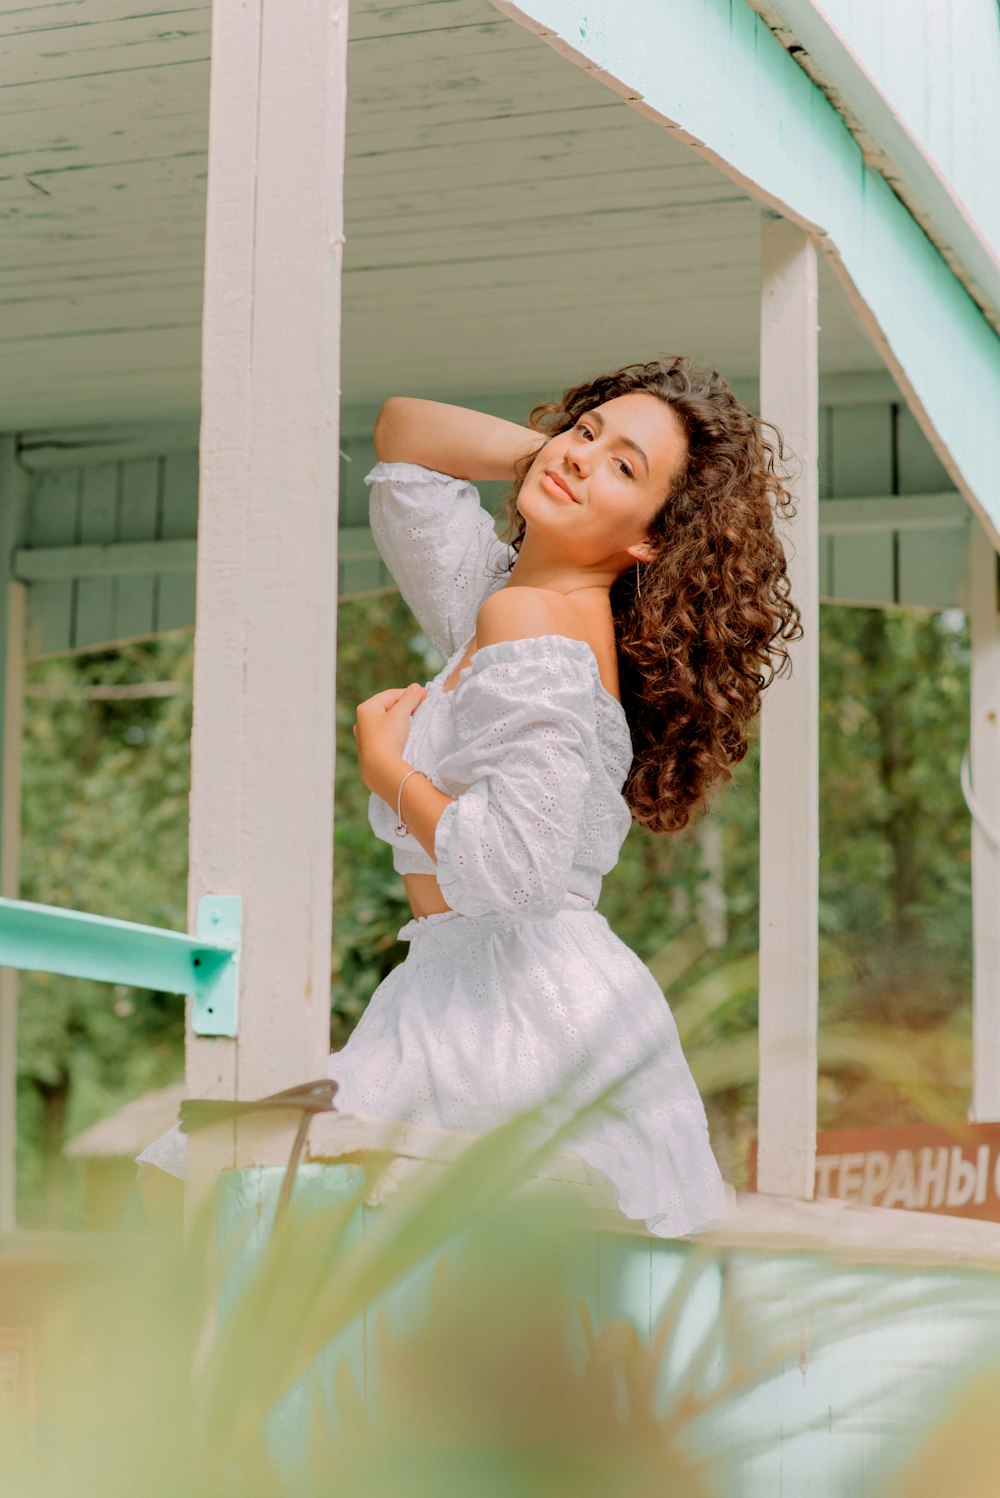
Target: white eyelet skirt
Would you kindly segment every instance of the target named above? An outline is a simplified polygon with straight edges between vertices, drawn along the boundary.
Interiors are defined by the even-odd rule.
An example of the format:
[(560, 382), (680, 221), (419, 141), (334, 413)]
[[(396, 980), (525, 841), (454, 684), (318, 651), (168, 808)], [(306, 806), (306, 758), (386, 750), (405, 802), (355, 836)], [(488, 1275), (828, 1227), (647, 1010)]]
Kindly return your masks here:
[[(679, 1237), (718, 1224), (728, 1216), (732, 1193), (722, 1180), (709, 1140), (705, 1110), (681, 1048), (673, 1017), (655, 978), (587, 900), (570, 894), (562, 910), (548, 919), (525, 919), (496, 912), (472, 917), (449, 912), (411, 920), (398, 935), (410, 944), (407, 958), (379, 985), (345, 1047), (329, 1056), (328, 1075), (339, 1083), (335, 1101), (339, 1110), (481, 1134), (528, 1106), (543, 1105), (545, 1118), (557, 1123), (619, 1079), (624, 1079), (609, 1102), (588, 1115), (559, 1143), (605, 1176), (620, 1210), (658, 1237)], [(187, 1138), (175, 1127), (144, 1150), (136, 1159), (184, 1177)]]

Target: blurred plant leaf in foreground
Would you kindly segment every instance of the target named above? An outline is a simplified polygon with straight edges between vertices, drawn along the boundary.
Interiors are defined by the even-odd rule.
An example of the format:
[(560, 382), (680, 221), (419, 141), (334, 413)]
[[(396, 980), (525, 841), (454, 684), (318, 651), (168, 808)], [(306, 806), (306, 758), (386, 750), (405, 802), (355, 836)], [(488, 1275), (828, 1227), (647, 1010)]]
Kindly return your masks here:
[[(779, 1338), (770, 1332), (766, 1349), (736, 1348), (738, 1314), (712, 1315), (681, 1374), (665, 1377), (665, 1362), (676, 1351), (674, 1332), (693, 1294), (717, 1294), (718, 1264), (694, 1245), (676, 1246), (676, 1279), (651, 1335), (642, 1337), (627, 1317), (593, 1312), (596, 1235), (579, 1198), (547, 1181), (525, 1181), (587, 1110), (603, 1106), (612, 1089), (553, 1132), (542, 1130), (539, 1110), (528, 1110), (469, 1145), (456, 1160), (422, 1170), (367, 1216), (365, 1234), (350, 1230), (363, 1196), (386, 1165), (377, 1161), (358, 1188), (318, 1207), (303, 1188), (273, 1234), (253, 1214), (219, 1253), (206, 1215), (181, 1247), (148, 1233), (109, 1264), (76, 1273), (51, 1309), (41, 1364), (38, 1450), (33, 1473), (9, 1440), (3, 1456), (4, 1498), (291, 1498), (321, 1493), (339, 1498), (467, 1498), (469, 1491), (506, 1498), (654, 1498), (713, 1498), (721, 1455), (699, 1456), (690, 1431), (704, 1412), (774, 1366)], [(403, 1335), (384, 1298), (429, 1264), (434, 1273), (424, 1312)], [(373, 1389), (363, 1390), (349, 1358), (336, 1352), (365, 1316)], [(274, 1416), (284, 1403), (292, 1442), (276, 1449)]]
[(925, 1437), (914, 1454), (910, 1454), (885, 1498), (942, 1498), (943, 1494), (954, 1493), (963, 1498), (996, 1498), (1000, 1465), (1000, 1439), (997, 1426), (997, 1410), (1000, 1403), (1000, 1368), (995, 1367), (977, 1371), (952, 1392), (951, 1399), (938, 1401), (933, 1412), (929, 1411)]
[[(345, 1184), (334, 1201), (300, 1183), (287, 1214), (272, 1232), (265, 1212), (246, 1212), (220, 1251), (206, 1213), (180, 1247), (148, 1233), (109, 1265), (81, 1267), (52, 1308), (40, 1358), (39, 1441), (33, 1466), (10, 1433), (0, 1456), (4, 1498), (456, 1498), (718, 1498), (732, 1493), (748, 1454), (793, 1434), (794, 1418), (781, 1406), (782, 1421), (746, 1420), (740, 1402), (770, 1379), (798, 1373), (803, 1321), (815, 1349), (866, 1332), (878, 1314), (886, 1319), (922, 1304), (898, 1276), (882, 1299), (829, 1297), (829, 1266), (791, 1255), (739, 1255), (706, 1243), (661, 1244), (596, 1227), (581, 1196), (536, 1174), (582, 1117), (607, 1105), (618, 1083), (553, 1129), (537, 1107), (476, 1138), (453, 1160), (425, 1164), (358, 1223), (360, 1204), (388, 1171), (392, 1152), (328, 1178)], [(824, 1406), (816, 1418), (825, 1431), (831, 1412)]]

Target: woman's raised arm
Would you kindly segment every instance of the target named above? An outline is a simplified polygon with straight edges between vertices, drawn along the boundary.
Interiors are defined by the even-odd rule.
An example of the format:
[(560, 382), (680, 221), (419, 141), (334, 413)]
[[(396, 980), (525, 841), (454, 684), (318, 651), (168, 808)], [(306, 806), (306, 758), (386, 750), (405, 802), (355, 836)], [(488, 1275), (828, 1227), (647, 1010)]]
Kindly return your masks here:
[(534, 453), (546, 439), (542, 434), (527, 427), (463, 407), (423, 399), (397, 396), (389, 398), (381, 407), (373, 432), (377, 458), (383, 462), (411, 462), (457, 478), (475, 482), (513, 479), (515, 461), (528, 453)]

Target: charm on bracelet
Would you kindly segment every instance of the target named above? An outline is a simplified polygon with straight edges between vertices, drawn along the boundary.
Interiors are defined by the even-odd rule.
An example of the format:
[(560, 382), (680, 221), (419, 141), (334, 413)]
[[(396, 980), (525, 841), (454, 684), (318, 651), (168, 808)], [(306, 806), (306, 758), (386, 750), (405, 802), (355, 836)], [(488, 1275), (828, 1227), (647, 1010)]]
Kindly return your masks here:
[(401, 803), (402, 792), (406, 782), (411, 775), (424, 772), (412, 768), (401, 779), (397, 795), (397, 820), (394, 832), (399, 837), (406, 837), (409, 833), (409, 826), (402, 821)]

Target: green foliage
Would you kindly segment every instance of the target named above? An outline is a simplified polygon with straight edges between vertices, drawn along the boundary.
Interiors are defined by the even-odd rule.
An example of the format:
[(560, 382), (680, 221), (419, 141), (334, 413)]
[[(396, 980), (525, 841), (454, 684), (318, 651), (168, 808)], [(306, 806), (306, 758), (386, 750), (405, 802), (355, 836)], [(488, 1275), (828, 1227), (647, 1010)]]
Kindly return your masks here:
[(397, 593), (342, 602), (338, 614), (337, 763), (335, 813), (334, 922), (332, 1045), (339, 1049), (348, 1037), (377, 985), (405, 955), (405, 945), (396, 941), (396, 933), (411, 917), (401, 882), (393, 870), (391, 847), (374, 838), (367, 821), (369, 794), (358, 773), (352, 730), (357, 704), (381, 689), (426, 680), (442, 664)]
[[(24, 899), (183, 930), (186, 922), (187, 808), (189, 770), (191, 639), (187, 633), (113, 652), (36, 663), (29, 669), (24, 734), (22, 893)], [(65, 1196), (74, 1178), (61, 1164), (59, 1151), (66, 1139), (132, 1096), (170, 1080), (178, 1074), (183, 1042), (183, 1000), (170, 996), (28, 972), (21, 977), (18, 1030), (20, 1216), (23, 1223), (56, 1225), (79, 1220), (79, 1189)], [(105, 688), (140, 687), (151, 680), (176, 684), (175, 695), (108, 700), (94, 694)]]
[(821, 766), (825, 792), (821, 807), (821, 878), (824, 897), (858, 960), (852, 982), (831, 994), (831, 1005), (853, 1017), (908, 1027), (938, 1023), (968, 1001), (971, 985), (971, 865), (969, 820), (958, 781), (961, 756), (969, 736), (970, 648), (967, 619), (957, 613), (929, 614), (827, 607), (824, 611), (824, 645), (822, 663)]

